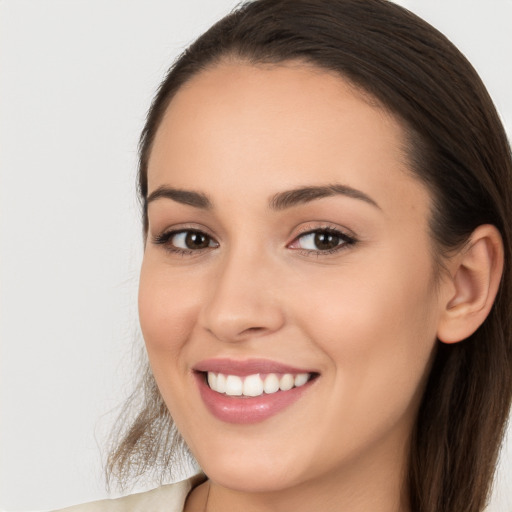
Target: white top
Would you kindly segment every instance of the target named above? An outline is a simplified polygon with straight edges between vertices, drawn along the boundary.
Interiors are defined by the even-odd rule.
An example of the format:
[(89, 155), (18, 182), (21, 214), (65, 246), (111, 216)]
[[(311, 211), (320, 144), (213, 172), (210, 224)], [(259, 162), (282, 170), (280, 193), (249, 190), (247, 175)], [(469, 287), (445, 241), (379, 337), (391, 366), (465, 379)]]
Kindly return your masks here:
[(164, 485), (149, 491), (138, 493), (115, 499), (107, 499), (68, 507), (54, 512), (183, 512), (184, 505), (189, 492), (195, 487), (206, 480), (205, 474), (198, 474), (188, 479), (172, 484)]

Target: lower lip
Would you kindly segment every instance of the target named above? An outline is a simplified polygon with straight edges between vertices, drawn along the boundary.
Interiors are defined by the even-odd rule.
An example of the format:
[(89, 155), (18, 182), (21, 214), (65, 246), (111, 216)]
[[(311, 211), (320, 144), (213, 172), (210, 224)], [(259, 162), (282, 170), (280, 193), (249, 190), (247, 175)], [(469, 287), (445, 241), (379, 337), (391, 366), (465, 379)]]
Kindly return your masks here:
[(218, 419), (227, 423), (240, 424), (249, 424), (261, 422), (277, 414), (297, 401), (309, 388), (314, 379), (308, 381), (305, 385), (293, 388), (287, 391), (280, 391), (270, 394), (263, 394), (257, 397), (245, 397), (241, 396), (235, 397), (215, 392), (206, 384), (204, 373), (197, 373), (196, 378), (202, 399), (209, 411)]

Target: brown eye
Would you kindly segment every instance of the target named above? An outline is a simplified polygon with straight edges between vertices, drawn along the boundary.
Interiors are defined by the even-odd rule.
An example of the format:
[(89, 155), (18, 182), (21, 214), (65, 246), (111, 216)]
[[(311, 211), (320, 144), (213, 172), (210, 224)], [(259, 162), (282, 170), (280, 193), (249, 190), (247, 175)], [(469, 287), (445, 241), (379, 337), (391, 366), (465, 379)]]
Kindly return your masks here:
[[(185, 236), (184, 241), (186, 248), (194, 250), (195, 249), (203, 249), (209, 247), (210, 243), (210, 238), (206, 234), (198, 232), (190, 231), (186, 231), (188, 232), (184, 232)], [(181, 235), (181, 234), (174, 236), (173, 239)]]
[(289, 247), (293, 249), (299, 249), (306, 253), (321, 255), (322, 253), (327, 254), (335, 252), (349, 246), (353, 245), (357, 242), (353, 237), (334, 229), (327, 229), (318, 229), (307, 232), (296, 238), (294, 242)]
[(339, 245), (341, 240), (338, 235), (327, 232), (316, 232), (314, 238), (314, 244), (318, 250), (328, 250), (333, 249)]
[(158, 235), (153, 238), (154, 243), (158, 245), (162, 245), (170, 252), (185, 254), (206, 249), (218, 247), (219, 244), (210, 236), (200, 231), (194, 230), (182, 230), (180, 231), (171, 231)]

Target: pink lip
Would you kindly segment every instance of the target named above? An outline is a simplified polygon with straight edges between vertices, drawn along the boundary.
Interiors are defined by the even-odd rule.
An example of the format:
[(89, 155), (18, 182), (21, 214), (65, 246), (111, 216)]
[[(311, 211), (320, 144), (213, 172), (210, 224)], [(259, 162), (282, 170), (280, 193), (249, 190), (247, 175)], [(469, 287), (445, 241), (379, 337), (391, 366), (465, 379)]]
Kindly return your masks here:
[(301, 369), (273, 361), (262, 359), (253, 359), (242, 361), (222, 358), (224, 359), (210, 359), (202, 361), (193, 367), (194, 370), (200, 372), (207, 372), (222, 373), (231, 375), (244, 376), (260, 373), (260, 374), (275, 373), (288, 373), (292, 374), (309, 373), (315, 373), (315, 371), (310, 369)]
[(288, 391), (280, 391), (270, 394), (263, 394), (257, 397), (235, 397), (215, 392), (207, 385), (204, 373), (208, 371), (233, 375), (244, 376), (258, 373), (262, 374), (271, 373), (314, 373), (307, 370), (294, 368), (280, 363), (259, 359), (244, 361), (237, 361), (225, 359), (212, 359), (201, 362), (194, 367), (196, 380), (203, 402), (212, 415), (223, 422), (235, 424), (250, 424), (263, 421), (279, 413), (300, 399), (302, 395), (308, 391), (316, 379), (311, 379), (304, 386), (293, 388)]

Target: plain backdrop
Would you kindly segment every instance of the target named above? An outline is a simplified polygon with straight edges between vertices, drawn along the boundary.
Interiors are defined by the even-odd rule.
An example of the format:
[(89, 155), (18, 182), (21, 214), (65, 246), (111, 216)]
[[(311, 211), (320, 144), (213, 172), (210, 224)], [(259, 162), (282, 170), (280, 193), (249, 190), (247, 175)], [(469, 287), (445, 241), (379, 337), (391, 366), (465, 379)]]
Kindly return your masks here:
[[(200, 33), (238, 2), (229, 0), (0, 0), (0, 268), (0, 508), (11, 511), (43, 510), (106, 497), (101, 468), (104, 440), (116, 408), (132, 387), (135, 361), (142, 343), (138, 332), (136, 306), (137, 275), (141, 256), (140, 222), (135, 191), (136, 145), (153, 92), (174, 58)], [(471, 60), (488, 86), (510, 134), (512, 126), (512, 0), (402, 0), (402, 4), (421, 15), (449, 36)], [(505, 446), (490, 512), (512, 511), (512, 447)]]

